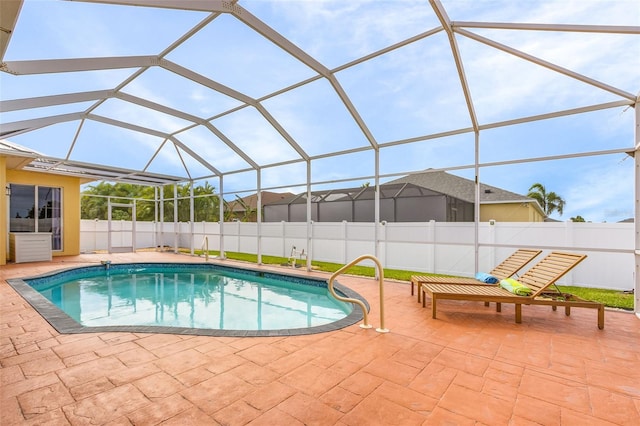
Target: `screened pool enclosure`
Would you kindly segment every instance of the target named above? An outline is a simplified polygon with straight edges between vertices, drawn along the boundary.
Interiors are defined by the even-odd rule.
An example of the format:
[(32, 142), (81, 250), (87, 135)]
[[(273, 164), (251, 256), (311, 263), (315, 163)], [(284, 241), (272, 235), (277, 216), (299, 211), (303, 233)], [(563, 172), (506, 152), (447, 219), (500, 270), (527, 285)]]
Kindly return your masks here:
[[(593, 223), (634, 219), (634, 248), (623, 253), (635, 256), (635, 289), (640, 291), (640, 117), (638, 92), (640, 85), (640, 13), (636, 2), (623, 0), (593, 1), (464, 2), (453, 0), (347, 1), (98, 0), (70, 1), (5, 0), (1, 2), (0, 55), (0, 137), (29, 150), (21, 169), (76, 176), (92, 181), (124, 182), (152, 186), (211, 183), (219, 196), (229, 200), (264, 191), (307, 193), (300, 221), (307, 224), (311, 238), (311, 192), (370, 186), (372, 198), (366, 220), (378, 225), (386, 213), (380, 201), (380, 183), (427, 170), (446, 171), (477, 182), (472, 214), (477, 226), (472, 242), (478, 257), (479, 181), (523, 195), (533, 183), (542, 183), (566, 199), (564, 215), (549, 213), (560, 221), (579, 216)], [(258, 212), (257, 238), (263, 220)]]

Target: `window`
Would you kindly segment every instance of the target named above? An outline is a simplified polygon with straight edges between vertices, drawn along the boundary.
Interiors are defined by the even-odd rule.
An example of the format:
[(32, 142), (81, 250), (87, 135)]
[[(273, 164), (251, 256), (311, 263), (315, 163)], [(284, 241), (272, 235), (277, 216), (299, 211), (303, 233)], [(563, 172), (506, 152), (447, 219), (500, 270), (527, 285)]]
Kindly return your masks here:
[(62, 250), (62, 226), (61, 189), (52, 187), (10, 184), (9, 204), (10, 216), (9, 232), (50, 232), (52, 235), (52, 250)]

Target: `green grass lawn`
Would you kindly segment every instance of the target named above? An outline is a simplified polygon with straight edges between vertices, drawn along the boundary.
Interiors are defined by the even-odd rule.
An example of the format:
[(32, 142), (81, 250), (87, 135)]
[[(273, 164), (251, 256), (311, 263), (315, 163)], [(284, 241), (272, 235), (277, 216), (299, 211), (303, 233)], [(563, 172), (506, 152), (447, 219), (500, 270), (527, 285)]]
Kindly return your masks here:
[[(633, 310), (634, 298), (633, 294), (615, 290), (591, 288), (571, 286), (558, 286), (563, 293), (569, 293), (583, 299), (602, 303), (606, 306), (616, 308), (628, 310)], [(411, 275), (436, 275), (423, 272), (388, 269), (384, 269), (384, 278), (402, 281), (410, 281)], [(371, 277), (375, 277), (375, 268), (366, 266), (355, 265), (346, 271), (347, 274)], [(333, 263), (312, 261), (312, 269), (319, 271), (332, 273), (340, 269), (343, 265)], [(257, 255), (243, 253), (229, 252), (225, 252), (228, 259), (248, 262), (253, 263), (257, 263)], [(262, 262), (265, 264), (274, 264), (281, 265), (287, 263), (287, 258), (262, 255)], [(209, 256), (216, 256), (220, 253), (216, 251), (209, 251)], [(196, 250), (195, 254), (200, 255), (204, 252)]]

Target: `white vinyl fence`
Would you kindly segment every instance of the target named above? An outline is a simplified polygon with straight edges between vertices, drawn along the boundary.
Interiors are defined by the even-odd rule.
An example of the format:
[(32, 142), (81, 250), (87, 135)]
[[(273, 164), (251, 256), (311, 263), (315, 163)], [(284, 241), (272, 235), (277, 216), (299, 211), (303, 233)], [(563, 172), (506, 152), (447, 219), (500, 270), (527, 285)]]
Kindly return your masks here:
[[(387, 223), (378, 225), (377, 243), (375, 224), (344, 222), (293, 223), (285, 222), (260, 224), (260, 234), (257, 223), (225, 222), (223, 226), (224, 238), (221, 238), (220, 223), (169, 223), (135, 222), (135, 235), (131, 235), (131, 222), (112, 221), (111, 247), (132, 246), (137, 249), (165, 247), (173, 250), (179, 247), (199, 250), (207, 239), (209, 250), (220, 250), (221, 242), (225, 251), (257, 254), (259, 245), (263, 255), (289, 257), (294, 247), (298, 253), (303, 250), (313, 260), (345, 264), (362, 254), (376, 254), (385, 268), (465, 276), (472, 276), (475, 272), (475, 225), (471, 223), (434, 222), (416, 223)], [(580, 223), (566, 222), (548, 223), (480, 223), (478, 233), (479, 255), (479, 271), (488, 271), (520, 246), (544, 249), (540, 259), (551, 249), (584, 253), (589, 256), (561, 280), (560, 284), (626, 290), (635, 288), (634, 241), (634, 223)], [(81, 220), (81, 251), (88, 252), (108, 249), (108, 221)]]

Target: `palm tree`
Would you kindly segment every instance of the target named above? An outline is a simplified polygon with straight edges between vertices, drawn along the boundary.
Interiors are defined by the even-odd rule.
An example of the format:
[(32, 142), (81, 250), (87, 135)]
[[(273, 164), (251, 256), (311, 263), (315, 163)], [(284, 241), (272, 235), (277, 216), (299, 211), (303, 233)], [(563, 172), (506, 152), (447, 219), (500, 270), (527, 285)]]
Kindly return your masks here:
[(565, 200), (553, 191), (547, 192), (545, 186), (540, 183), (534, 183), (529, 189), (527, 196), (536, 200), (537, 200), (547, 216), (548, 216), (555, 211), (557, 211), (559, 215), (562, 215), (565, 204)]
[[(119, 202), (129, 202), (135, 198), (137, 202), (137, 221), (155, 221), (155, 187), (119, 183), (113, 184), (101, 182), (84, 189), (83, 195), (97, 195), (101, 197), (84, 196), (81, 200), (81, 218), (86, 219), (99, 219), (106, 220), (108, 213), (108, 196)], [(219, 202), (214, 187), (205, 181), (204, 185), (194, 186), (194, 218), (196, 222), (203, 221), (218, 222), (219, 212), (218, 206)], [(190, 220), (190, 184), (178, 184), (178, 214), (178, 220), (185, 222)], [(164, 220), (173, 222), (174, 210), (174, 192), (173, 185), (163, 185), (159, 190), (163, 192), (164, 208)], [(113, 219), (131, 220), (131, 214), (126, 210), (116, 210)], [(123, 197), (119, 201), (117, 197)]]

